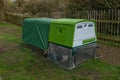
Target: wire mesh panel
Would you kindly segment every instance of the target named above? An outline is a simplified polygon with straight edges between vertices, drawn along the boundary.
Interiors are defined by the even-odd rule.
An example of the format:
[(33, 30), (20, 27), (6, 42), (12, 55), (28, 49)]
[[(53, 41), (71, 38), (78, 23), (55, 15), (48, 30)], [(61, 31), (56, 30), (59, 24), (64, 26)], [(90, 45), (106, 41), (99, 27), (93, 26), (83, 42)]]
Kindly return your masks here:
[(75, 52), (74, 59), (74, 63), (77, 65), (84, 61), (85, 61), (91, 58), (95, 58), (99, 56), (96, 54), (96, 43), (92, 43), (90, 44), (89, 44), (82, 46), (74, 48), (74, 54)]
[(75, 67), (74, 62), (74, 57), (72, 55), (72, 49), (68, 48), (58, 45), (50, 43), (49, 42), (48, 54), (48, 58), (57, 63), (64, 67), (69, 68), (74, 68)]
[(62, 66), (66, 68), (71, 69), (73, 68), (78, 64), (95, 56), (94, 54), (96, 47), (96, 43), (93, 43), (79, 47), (73, 48), (69, 48), (62, 46), (51, 43), (49, 43), (48, 56), (48, 58)]

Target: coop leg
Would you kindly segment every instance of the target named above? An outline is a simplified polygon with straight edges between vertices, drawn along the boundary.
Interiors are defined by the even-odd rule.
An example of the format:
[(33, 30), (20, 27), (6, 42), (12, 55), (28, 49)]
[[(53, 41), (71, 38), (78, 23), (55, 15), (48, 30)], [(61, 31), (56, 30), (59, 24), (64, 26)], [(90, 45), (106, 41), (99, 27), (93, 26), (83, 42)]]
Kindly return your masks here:
[(99, 47), (94, 47), (93, 52), (93, 58), (96, 59), (102, 57), (99, 55), (97, 55), (97, 50), (96, 52), (97, 48), (101, 48)]
[(46, 50), (44, 51), (44, 55), (47, 59), (48, 50)]

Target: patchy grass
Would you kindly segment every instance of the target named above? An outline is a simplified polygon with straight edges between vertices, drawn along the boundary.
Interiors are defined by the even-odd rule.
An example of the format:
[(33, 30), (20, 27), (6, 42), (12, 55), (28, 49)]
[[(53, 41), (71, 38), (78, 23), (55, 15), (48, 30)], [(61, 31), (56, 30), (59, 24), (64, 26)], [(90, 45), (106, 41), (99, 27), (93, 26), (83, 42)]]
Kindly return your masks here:
[(113, 35), (109, 35), (100, 33), (97, 33), (97, 37), (98, 35), (101, 39), (100, 41), (98, 38), (98, 42), (101, 43), (106, 44), (110, 46), (115, 46), (120, 47), (120, 36), (119, 35), (117, 36)]
[(21, 40), (21, 37), (22, 27), (10, 23), (2, 24), (4, 23), (0, 23), (0, 78), (2, 78), (4, 80), (120, 80), (120, 66), (118, 66), (107, 64), (107, 63), (100, 60), (90, 60), (83, 63), (77, 66), (78, 67), (72, 70), (67, 70), (62, 68), (55, 64), (43, 57), (42, 53), (40, 54), (39, 55), (29, 49), (25, 47), (24, 46)]

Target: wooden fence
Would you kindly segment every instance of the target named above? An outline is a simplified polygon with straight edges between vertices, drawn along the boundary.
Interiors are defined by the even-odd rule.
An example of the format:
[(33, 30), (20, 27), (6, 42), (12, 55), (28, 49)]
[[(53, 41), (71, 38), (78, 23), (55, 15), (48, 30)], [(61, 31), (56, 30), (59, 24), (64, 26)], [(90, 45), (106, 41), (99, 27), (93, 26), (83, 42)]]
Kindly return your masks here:
[(60, 12), (44, 13), (39, 13), (38, 15), (39, 17), (43, 17), (58, 18), (73, 18), (88, 19), (92, 19), (96, 20), (96, 24), (97, 28), (96, 27), (97, 32), (97, 36), (99, 41), (101, 41), (105, 43), (108, 43), (114, 45), (120, 45), (120, 10), (114, 10), (108, 9), (110, 10), (84, 10), (78, 11), (64, 12)]

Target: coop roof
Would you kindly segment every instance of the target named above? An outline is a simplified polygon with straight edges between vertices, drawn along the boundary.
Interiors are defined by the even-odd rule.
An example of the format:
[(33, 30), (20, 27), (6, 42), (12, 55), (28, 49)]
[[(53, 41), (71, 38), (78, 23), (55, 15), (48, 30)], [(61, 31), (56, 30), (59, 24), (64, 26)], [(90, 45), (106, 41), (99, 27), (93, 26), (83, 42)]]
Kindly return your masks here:
[(70, 25), (74, 25), (80, 22), (92, 21), (94, 20), (81, 19), (55, 19), (57, 20), (53, 20), (52, 23), (59, 24), (65, 24)]

